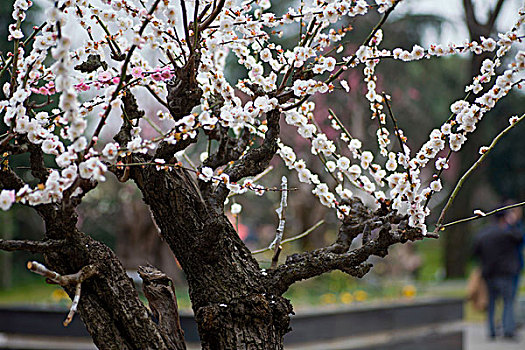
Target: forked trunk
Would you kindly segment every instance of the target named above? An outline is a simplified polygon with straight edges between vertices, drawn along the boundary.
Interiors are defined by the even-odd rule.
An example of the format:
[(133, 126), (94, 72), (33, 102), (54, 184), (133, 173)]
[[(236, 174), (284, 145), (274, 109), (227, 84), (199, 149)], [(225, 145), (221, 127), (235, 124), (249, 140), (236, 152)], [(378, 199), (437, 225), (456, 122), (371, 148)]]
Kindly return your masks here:
[(283, 335), (289, 330), (289, 322), (292, 311), (291, 304), (281, 296), (272, 295), (265, 284), (265, 275), (227, 218), (202, 199), (201, 193), (194, 180), (187, 172), (181, 169), (163, 173), (150, 168), (133, 171), (132, 175), (151, 210), (163, 238), (174, 252), (187, 276), (190, 296), (198, 327), (203, 349), (283, 349)]

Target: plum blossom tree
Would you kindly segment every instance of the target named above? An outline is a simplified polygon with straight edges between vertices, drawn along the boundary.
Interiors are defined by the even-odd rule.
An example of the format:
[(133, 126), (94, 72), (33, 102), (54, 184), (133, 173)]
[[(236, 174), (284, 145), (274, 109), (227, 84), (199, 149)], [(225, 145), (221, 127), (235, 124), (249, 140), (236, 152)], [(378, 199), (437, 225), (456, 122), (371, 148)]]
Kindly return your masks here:
[[(0, 106), (6, 131), (0, 138), (0, 208), (7, 211), (14, 203), (34, 207), (45, 223), (45, 234), (41, 241), (0, 240), (0, 249), (43, 252), (45, 263), (28, 262), (29, 269), (61, 285), (74, 300), (66, 325), (77, 309), (96, 345), (102, 349), (185, 349), (183, 336), (179, 325), (176, 298), (168, 277), (151, 266), (139, 269), (149, 307), (144, 306), (117, 257), (108, 247), (77, 229), (76, 207), (111, 172), (122, 182), (133, 180), (150, 209), (161, 235), (175, 254), (186, 275), (203, 349), (283, 349), (282, 338), (288, 331), (292, 305), (282, 295), (295, 282), (338, 269), (358, 278), (370, 271), (369, 256), (386, 256), (390, 245), (437, 236), (446, 227), (445, 214), (462, 184), (493, 148), (500, 137), (524, 119), (525, 115), (509, 117), (509, 126), (498, 135), (459, 182), (431, 232), (427, 228), (430, 198), (442, 189), (441, 177), (452, 153), (458, 152), (481, 119), (515, 87), (521, 88), (525, 58), (524, 50), (510, 50), (521, 42), (525, 8), (520, 9), (513, 26), (496, 38), (411, 48), (382, 48), (382, 27), (401, 0), (308, 1), (280, 13), (272, 13), (270, 0), (237, 1), (185, 0), (62, 0), (47, 4), (45, 22), (26, 34), (20, 29), (32, 1), (16, 0), (9, 32), (14, 49), (2, 62), (0, 75), (9, 74)], [(451, 105), (451, 115), (432, 131), (423, 146), (411, 149), (394, 115), (395, 100), (376, 86), (376, 69), (383, 60), (415, 61), (456, 54), (477, 54), (492, 53), (465, 92), (476, 99), (469, 103), (464, 95)], [(257, 182), (276, 154), (297, 178), (310, 186), (313, 196), (337, 214), (340, 224), (336, 240), (329, 246), (293, 255), (279, 263), (289, 187), (286, 180), (269, 188)], [(276, 238), (269, 247), (275, 251), (270, 269), (262, 269), (225, 215), (227, 197), (252, 192), (261, 195), (269, 191), (282, 192)], [(377, 152), (352, 136), (345, 117), (328, 110), (336, 143), (316, 124), (314, 96), (351, 89), (345, 78), (346, 70), (362, 70), (367, 87), (365, 98), (377, 127)], [(344, 53), (345, 38), (352, 31), (347, 19), (378, 11), (381, 19), (353, 54)], [(280, 132), (280, 123), (290, 124), (310, 143), (312, 156), (323, 164), (324, 172), (314, 172), (311, 159), (300, 159)], [(229, 81), (225, 61), (229, 54), (248, 73), (236, 82)], [(27, 153), (31, 177), (23, 176), (10, 160)], [(155, 102), (153, 117), (145, 112), (140, 96), (151, 95)], [(294, 45), (277, 44), (281, 35), (293, 38)], [(242, 209), (237, 203), (230, 210), (238, 214)], [(156, 134), (144, 131), (149, 124)], [(201, 155), (192, 160), (188, 154)]]

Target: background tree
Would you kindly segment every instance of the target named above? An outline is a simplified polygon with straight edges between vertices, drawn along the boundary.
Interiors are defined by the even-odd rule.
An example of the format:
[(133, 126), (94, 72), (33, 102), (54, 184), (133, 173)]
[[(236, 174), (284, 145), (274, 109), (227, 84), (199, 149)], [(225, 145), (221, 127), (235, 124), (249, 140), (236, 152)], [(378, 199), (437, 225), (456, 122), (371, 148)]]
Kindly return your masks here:
[[(445, 252), (445, 264), (446, 276), (450, 278), (455, 278), (464, 277), (466, 273), (467, 264), (470, 258), (470, 254), (465, 254), (464, 247), (469, 247), (471, 242), (472, 232), (467, 226), (458, 226), (451, 228), (444, 236)], [(496, 30), (496, 25), (498, 17), (506, 0), (498, 0), (488, 11), (485, 22), (482, 19), (481, 11), (477, 11), (472, 0), (463, 0), (463, 5), (466, 23), (471, 41), (478, 41), (483, 37), (490, 37)], [(468, 215), (472, 207), (478, 200), (479, 189), (488, 186), (489, 182), (485, 172), (481, 172), (476, 176), (476, 180), (466, 183), (461, 194), (457, 198), (452, 210), (454, 218), (460, 218)], [(464, 154), (467, 155), (472, 154), (482, 146), (486, 139), (486, 134), (490, 133), (487, 123), (483, 123), (484, 128), (483, 132), (478, 132), (466, 142)], [(470, 73), (466, 80), (470, 81), (478, 75), (484, 60), (490, 58), (490, 53), (486, 52), (479, 55), (472, 55), (469, 69)], [(457, 155), (458, 164), (461, 164), (459, 174), (463, 174), (470, 166), (470, 162), (463, 162), (464, 158), (469, 156)], [(467, 100), (472, 101), (476, 98), (472, 94)]]
[[(426, 220), (433, 195), (442, 190), (441, 177), (452, 153), (459, 151), (480, 120), (514, 87), (520, 85), (525, 62), (524, 51), (513, 54), (505, 71), (500, 60), (521, 40), (519, 32), (525, 18), (525, 9), (520, 10), (514, 26), (498, 38), (441, 46), (382, 49), (382, 28), (399, 1), (377, 0), (372, 6), (364, 1), (318, 2), (289, 9), (280, 14), (269, 13), (270, 2), (195, 1), (191, 7), (184, 1), (102, 1), (99, 5), (84, 0), (56, 2), (47, 9), (45, 23), (28, 36), (20, 28), (31, 2), (16, 0), (9, 33), (14, 49), (0, 70), (0, 75), (9, 74), (0, 106), (7, 132), (1, 136), (0, 208), (7, 211), (15, 203), (32, 206), (46, 223), (43, 240), (1, 240), (0, 249), (42, 252), (45, 264), (30, 261), (27, 268), (62, 286), (74, 301), (65, 324), (70, 321), (77, 308), (96, 345), (104, 349), (185, 349), (177, 314), (177, 303), (169, 277), (149, 265), (140, 269), (149, 308), (145, 308), (117, 256), (105, 245), (77, 229), (77, 206), (112, 171), (121, 183), (133, 180), (151, 211), (161, 235), (176, 256), (187, 277), (189, 292), (204, 349), (282, 349), (282, 338), (288, 330), (292, 306), (282, 295), (293, 283), (337, 269), (359, 278), (371, 269), (370, 256), (386, 256), (391, 245), (436, 236), (448, 225), (442, 221), (461, 184), (456, 187), (437, 221), (435, 232), (427, 232)], [(484, 61), (480, 73), (466, 89), (478, 98), (468, 103), (463, 96), (451, 106), (452, 115), (432, 131), (422, 146), (410, 144), (396, 117), (396, 100), (380, 89), (376, 69), (383, 60), (414, 61), (455, 54), (480, 53), (493, 51), (496, 59)], [(340, 224), (333, 244), (279, 259), (288, 206), (296, 181), (309, 185), (319, 202), (337, 214)], [(274, 251), (271, 265), (262, 269), (225, 215), (226, 199), (249, 192), (279, 192), (278, 227), (270, 249)], [(362, 68), (366, 88), (364, 100), (375, 123), (376, 146), (370, 149), (352, 134), (347, 113), (317, 107), (309, 98), (337, 90), (351, 90), (345, 72)], [(352, 53), (344, 53), (345, 37), (353, 33), (345, 19), (369, 13), (380, 12), (380, 18)], [(276, 154), (296, 177), (266, 186), (256, 177), (265, 172)], [(303, 159), (294, 152), (281, 128), (281, 123), (292, 125), (309, 144), (313, 158)], [(248, 74), (230, 83), (223, 68), (228, 52)], [(285, 30), (296, 35), (293, 47), (278, 43)], [(514, 115), (500, 135), (504, 135), (525, 117)], [(77, 46), (66, 34), (81, 31), (83, 41)], [(14, 163), (25, 158), (30, 175)], [(492, 151), (493, 146), (484, 148), (476, 166)], [(156, 106), (145, 106), (146, 92)], [(317, 123), (328, 118), (329, 126)], [(238, 205), (229, 210), (238, 213)]]

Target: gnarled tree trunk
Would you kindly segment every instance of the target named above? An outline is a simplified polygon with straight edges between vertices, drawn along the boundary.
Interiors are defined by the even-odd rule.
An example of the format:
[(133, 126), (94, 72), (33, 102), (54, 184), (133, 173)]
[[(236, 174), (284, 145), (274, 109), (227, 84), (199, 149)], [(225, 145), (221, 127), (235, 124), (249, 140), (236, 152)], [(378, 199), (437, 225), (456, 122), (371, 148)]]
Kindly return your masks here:
[(263, 272), (224, 214), (217, 212), (204, 200), (194, 179), (184, 169), (178, 169), (167, 172), (159, 172), (151, 168), (141, 169), (135, 168), (131, 173), (151, 210), (163, 238), (174, 252), (187, 276), (192, 304), (204, 349), (282, 349), (282, 338), (289, 328), (289, 314), (293, 311), (288, 301), (278, 295), (274, 295), (268, 290)]

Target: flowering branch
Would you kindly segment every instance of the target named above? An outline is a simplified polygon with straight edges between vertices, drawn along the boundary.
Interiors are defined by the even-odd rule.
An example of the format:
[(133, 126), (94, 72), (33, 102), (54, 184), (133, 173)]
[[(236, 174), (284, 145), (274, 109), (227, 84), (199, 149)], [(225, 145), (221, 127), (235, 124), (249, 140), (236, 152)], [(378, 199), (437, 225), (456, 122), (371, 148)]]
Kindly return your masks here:
[[(110, 98), (109, 104), (106, 107), (106, 109), (94, 132), (89, 145), (86, 149), (89, 149), (95, 144), (102, 129), (105, 124), (108, 117), (111, 111), (112, 107), (111, 102), (116, 99), (125, 82), (128, 65), (134, 52), (138, 45), (133, 44), (128, 51), (121, 68), (121, 71), (118, 84)], [(156, 0), (151, 7), (139, 30), (137, 34), (140, 38), (147, 26), (151, 22), (151, 17), (158, 5), (161, 0)]]
[(480, 151), (481, 155), (478, 159), (465, 173), (460, 179), (456, 185), (440, 215), (435, 227), (434, 233), (436, 233), (444, 228), (441, 224), (442, 224), (446, 213), (449, 209), (462, 186), (469, 176), (475, 171), (488, 155), (495, 147), (497, 143), (500, 139), (520, 122), (525, 118), (525, 114), (518, 118), (511, 118), (510, 125), (498, 134), (493, 140), (489, 147), (483, 147)]

